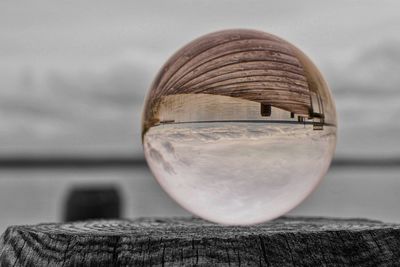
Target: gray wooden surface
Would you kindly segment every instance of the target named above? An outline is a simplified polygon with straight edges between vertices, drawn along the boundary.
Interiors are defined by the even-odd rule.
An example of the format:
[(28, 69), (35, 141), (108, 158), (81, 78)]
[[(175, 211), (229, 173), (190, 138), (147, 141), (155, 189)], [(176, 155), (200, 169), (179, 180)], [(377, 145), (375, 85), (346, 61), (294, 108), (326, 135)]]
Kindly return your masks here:
[(208, 266), (212, 265), (225, 266), (355, 266), (387, 266), (400, 264), (400, 225), (360, 219), (343, 219), (292, 217), (284, 217), (274, 221), (254, 226), (242, 227), (222, 226), (194, 218), (148, 218), (133, 220), (103, 221), (94, 221), (60, 224), (42, 224), (30, 226), (11, 226), (2, 234), (0, 246), (0, 266), (162, 266), (191, 265)]

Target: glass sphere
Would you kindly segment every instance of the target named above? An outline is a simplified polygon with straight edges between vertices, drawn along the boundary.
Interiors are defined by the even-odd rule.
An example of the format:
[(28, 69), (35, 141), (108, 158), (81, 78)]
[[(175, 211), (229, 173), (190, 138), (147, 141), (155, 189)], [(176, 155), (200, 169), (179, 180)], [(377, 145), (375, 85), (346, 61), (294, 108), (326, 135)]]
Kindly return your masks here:
[(275, 218), (289, 211), (305, 199), (316, 187), (328, 169), (335, 149), (337, 127), (335, 106), (329, 89), (321, 74), (309, 58), (293, 45), (271, 34), (252, 30), (226, 30), (205, 35), (189, 43), (174, 54), (164, 65), (155, 79), (148, 93), (143, 113), (142, 137), (145, 157), (152, 172), (163, 189), (177, 202), (189, 211), (205, 219), (223, 224), (236, 225), (254, 224)]

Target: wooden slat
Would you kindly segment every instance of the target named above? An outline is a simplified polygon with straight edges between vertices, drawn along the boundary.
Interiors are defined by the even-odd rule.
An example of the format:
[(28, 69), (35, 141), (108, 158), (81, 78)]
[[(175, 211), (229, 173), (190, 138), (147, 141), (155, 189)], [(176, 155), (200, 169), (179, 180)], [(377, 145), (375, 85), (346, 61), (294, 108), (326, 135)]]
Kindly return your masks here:
[[(197, 89), (204, 90), (214, 90), (212, 89), (218, 90), (219, 88), (230, 89), (237, 89), (246, 88), (250, 89), (261, 88), (266, 90), (271, 89), (277, 88), (277, 90), (286, 90), (299, 93), (305, 94), (309, 97), (309, 90), (303, 86), (300, 86), (296, 84), (283, 80), (264, 79), (263, 77), (256, 79), (247, 79), (250, 77), (244, 77), (232, 80), (210, 85), (208, 86), (200, 87)], [(197, 91), (194, 87), (193, 91), (195, 92)]]
[(291, 78), (283, 76), (277, 75), (268, 74), (261, 70), (258, 72), (254, 71), (237, 74), (238, 73), (230, 73), (203, 81), (196, 84), (186, 84), (181, 87), (191, 87), (195, 89), (198, 88), (206, 88), (232, 84), (244, 82), (250, 82), (255, 81), (259, 82), (268, 81), (283, 82), (291, 84), (296, 85), (308, 91), (308, 86), (306, 82), (301, 81)]

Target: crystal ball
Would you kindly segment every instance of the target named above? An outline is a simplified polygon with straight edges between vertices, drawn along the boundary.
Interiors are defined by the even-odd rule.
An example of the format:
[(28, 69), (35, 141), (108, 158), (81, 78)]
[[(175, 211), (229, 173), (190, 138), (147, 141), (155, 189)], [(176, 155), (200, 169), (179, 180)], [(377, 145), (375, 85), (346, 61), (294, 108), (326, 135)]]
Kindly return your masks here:
[(245, 225), (263, 222), (285, 214), (304, 200), (315, 188), (328, 170), (335, 149), (337, 125), (335, 105), (330, 91), (320, 72), (307, 56), (292, 44), (272, 34), (253, 30), (225, 30), (205, 35), (191, 42), (176, 52), (163, 66), (156, 77), (147, 95), (143, 112), (142, 137), (145, 157), (154, 176), (163, 189), (178, 203), (190, 212), (207, 220), (228, 225)]

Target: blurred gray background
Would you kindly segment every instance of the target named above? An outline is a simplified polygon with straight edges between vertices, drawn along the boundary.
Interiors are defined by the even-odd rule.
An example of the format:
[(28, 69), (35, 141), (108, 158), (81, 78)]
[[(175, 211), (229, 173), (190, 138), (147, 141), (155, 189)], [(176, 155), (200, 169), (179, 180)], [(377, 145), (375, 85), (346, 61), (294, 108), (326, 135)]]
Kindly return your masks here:
[[(400, 212), (398, 205), (400, 198), (400, 57), (400, 3), (396, 1), (210, 1), (54, 1), (0, 1), (0, 163), (0, 232), (9, 224), (26, 224), (61, 220), (66, 193), (74, 186), (81, 184), (111, 184), (118, 187), (124, 200), (123, 217), (189, 215), (162, 192), (144, 163), (140, 135), (140, 121), (142, 105), (146, 92), (158, 70), (173, 52), (191, 40), (206, 33), (227, 28), (252, 28), (273, 33), (295, 44), (313, 60), (325, 76), (335, 97), (339, 118), (339, 136), (335, 162), (319, 188), (290, 214), (349, 217), (364, 217), (392, 222), (400, 222)], [(57, 167), (44, 165), (26, 167), (24, 162), (65, 158), (79, 160), (98, 159), (133, 162), (120, 166), (90, 166), (86, 168)]]

